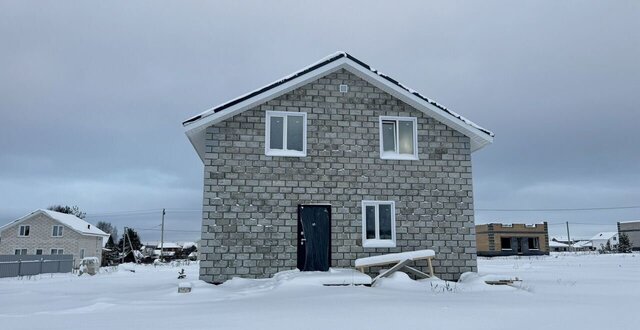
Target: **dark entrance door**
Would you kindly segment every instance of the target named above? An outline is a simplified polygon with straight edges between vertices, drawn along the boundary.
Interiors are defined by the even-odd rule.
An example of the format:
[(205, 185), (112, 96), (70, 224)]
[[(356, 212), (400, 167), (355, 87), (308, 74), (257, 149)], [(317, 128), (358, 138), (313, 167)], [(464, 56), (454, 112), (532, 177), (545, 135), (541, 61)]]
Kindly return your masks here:
[(328, 271), (330, 264), (330, 247), (331, 209), (330, 205), (298, 205), (298, 231), (297, 268), (303, 271)]

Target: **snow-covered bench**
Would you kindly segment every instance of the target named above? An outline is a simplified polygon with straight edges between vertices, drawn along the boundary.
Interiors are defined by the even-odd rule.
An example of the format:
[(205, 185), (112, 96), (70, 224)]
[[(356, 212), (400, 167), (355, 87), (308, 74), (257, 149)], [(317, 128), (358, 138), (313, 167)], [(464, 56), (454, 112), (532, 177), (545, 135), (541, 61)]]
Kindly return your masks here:
[[(359, 271), (364, 273), (366, 268), (376, 266), (381, 266), (395, 264), (393, 267), (382, 272), (382, 273), (372, 280), (372, 285), (380, 278), (389, 276), (399, 270), (403, 270), (413, 274), (420, 278), (428, 278), (434, 276), (432, 263), (432, 259), (436, 256), (434, 250), (418, 250), (416, 251), (387, 254), (363, 258), (356, 259), (355, 266)], [(427, 274), (407, 265), (408, 263), (418, 260), (427, 260), (430, 274)]]

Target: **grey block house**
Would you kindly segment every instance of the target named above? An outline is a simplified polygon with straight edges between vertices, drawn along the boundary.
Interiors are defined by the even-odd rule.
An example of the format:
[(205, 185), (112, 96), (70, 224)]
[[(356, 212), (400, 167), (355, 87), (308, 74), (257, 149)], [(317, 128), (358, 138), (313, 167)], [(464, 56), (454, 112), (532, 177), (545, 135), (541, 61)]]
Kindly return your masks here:
[(344, 52), (338, 52), (278, 81), (190, 118), (183, 123), (187, 136), (204, 164), (204, 187), (200, 279), (217, 284), (236, 276), (254, 278), (267, 277), (284, 270), (325, 271), (330, 267), (353, 267), (356, 258), (422, 249), (435, 249), (434, 271), (442, 279), (456, 280), (462, 272), (477, 271), (473, 201), (471, 153), (493, 142), (493, 134)]
[(81, 259), (87, 257), (96, 257), (101, 261), (103, 243), (110, 236), (97, 227), (73, 215), (47, 210), (39, 209), (0, 227), (0, 255), (73, 255), (74, 264), (78, 265)]

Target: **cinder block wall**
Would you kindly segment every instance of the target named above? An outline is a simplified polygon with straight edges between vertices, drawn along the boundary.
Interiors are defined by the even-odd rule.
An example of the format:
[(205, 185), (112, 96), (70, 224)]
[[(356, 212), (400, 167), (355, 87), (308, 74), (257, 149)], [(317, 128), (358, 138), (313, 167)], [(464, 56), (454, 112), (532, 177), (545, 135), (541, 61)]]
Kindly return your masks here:
[[(277, 272), (296, 268), (297, 252), (297, 205), (308, 203), (327, 203), (332, 205), (332, 267), (354, 267), (354, 259), (380, 254), (433, 248), (436, 252), (434, 264), (436, 275), (443, 279), (456, 280), (462, 272), (477, 271), (472, 188), (472, 171), (469, 138), (400, 101), (345, 70), (341, 70), (213, 126), (207, 128), (207, 149), (204, 172), (204, 190), (200, 279), (210, 282), (219, 282), (238, 276), (255, 278), (271, 276)], [(267, 110), (306, 112), (308, 125), (307, 156), (302, 158), (264, 156), (265, 114)], [(417, 117), (419, 160), (382, 160), (379, 154), (379, 119), (380, 115)], [(362, 248), (361, 200), (392, 200), (396, 202), (397, 248)], [(339, 84), (349, 84), (349, 93), (339, 93)]]

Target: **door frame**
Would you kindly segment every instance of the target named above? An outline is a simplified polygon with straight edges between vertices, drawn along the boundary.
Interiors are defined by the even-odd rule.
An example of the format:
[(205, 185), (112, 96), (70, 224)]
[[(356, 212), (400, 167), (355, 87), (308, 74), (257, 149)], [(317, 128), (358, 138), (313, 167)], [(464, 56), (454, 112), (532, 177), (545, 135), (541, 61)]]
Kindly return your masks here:
[(302, 231), (301, 213), (302, 207), (309, 206), (318, 206), (327, 207), (329, 219), (328, 218), (329, 224), (328, 233), (329, 237), (328, 250), (328, 263), (330, 268), (332, 264), (332, 251), (331, 253), (332, 245), (332, 241), (331, 237), (332, 229), (332, 205), (327, 203), (307, 203), (305, 204), (298, 204), (297, 211), (297, 248), (296, 261), (297, 269), (301, 270), (304, 268), (304, 264), (300, 266), (300, 256), (302, 252), (306, 260), (306, 251), (301, 244), (302, 240)]

